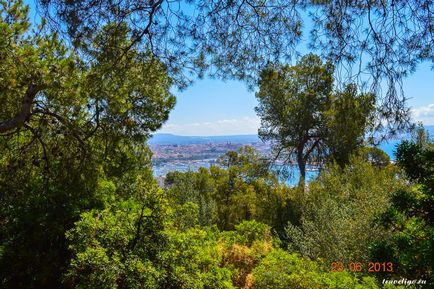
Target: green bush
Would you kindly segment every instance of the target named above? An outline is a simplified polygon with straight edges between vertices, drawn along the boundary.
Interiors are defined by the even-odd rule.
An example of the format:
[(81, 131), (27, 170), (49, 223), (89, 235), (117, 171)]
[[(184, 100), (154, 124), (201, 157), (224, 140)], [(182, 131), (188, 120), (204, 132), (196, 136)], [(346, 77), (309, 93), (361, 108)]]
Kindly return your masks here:
[(376, 216), (386, 211), (390, 204), (390, 196), (393, 191), (403, 187), (402, 181), (396, 178), (395, 168), (387, 167), (383, 169), (377, 167), (359, 157), (352, 159), (350, 164), (343, 169), (334, 164), (330, 165), (322, 171), (318, 179), (310, 183), (307, 191), (300, 199), (301, 215), (301, 226), (290, 224), (286, 228), (288, 248), (312, 259), (321, 258), (330, 263), (336, 261), (347, 263), (354, 261), (369, 262), (370, 258), (368, 248), (371, 243), (385, 238), (388, 233), (376, 221)]
[(354, 275), (347, 272), (328, 272), (316, 262), (303, 258), (294, 253), (290, 254), (280, 249), (275, 249), (269, 254), (262, 261), (253, 271), (253, 288), (258, 289), (278, 289), (297, 288), (302, 289), (327, 288), (346, 289), (350, 288), (365, 289), (373, 289), (378, 287), (374, 278), (370, 277), (366, 277), (359, 279)]

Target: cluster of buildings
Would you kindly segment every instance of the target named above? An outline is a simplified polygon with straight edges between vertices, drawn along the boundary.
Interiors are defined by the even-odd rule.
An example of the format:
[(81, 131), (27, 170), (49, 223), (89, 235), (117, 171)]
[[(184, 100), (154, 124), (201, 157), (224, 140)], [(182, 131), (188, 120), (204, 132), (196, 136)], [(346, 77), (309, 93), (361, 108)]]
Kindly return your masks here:
[(150, 145), (153, 155), (154, 173), (157, 177), (166, 175), (169, 171), (195, 171), (199, 169), (199, 167), (209, 167), (216, 162), (217, 159), (229, 151), (236, 151), (240, 148), (247, 145), (254, 147), (260, 152), (265, 154), (265, 153), (269, 152), (269, 146), (262, 142), (242, 143), (233, 143), (227, 142), (225, 143), (215, 143), (193, 144), (164, 144), (166, 145), (156, 144)]

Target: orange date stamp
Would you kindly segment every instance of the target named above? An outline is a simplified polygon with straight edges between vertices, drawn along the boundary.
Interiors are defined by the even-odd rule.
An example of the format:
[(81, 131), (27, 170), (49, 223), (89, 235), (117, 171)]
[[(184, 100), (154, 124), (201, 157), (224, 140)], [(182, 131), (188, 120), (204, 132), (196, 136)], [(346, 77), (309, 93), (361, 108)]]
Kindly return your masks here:
[(371, 273), (386, 272), (394, 272), (394, 263), (390, 262), (367, 262), (366, 264), (361, 262), (350, 262), (346, 264), (342, 262), (332, 262), (331, 265), (331, 272), (342, 272), (347, 270), (351, 272), (362, 272), (362, 271)]

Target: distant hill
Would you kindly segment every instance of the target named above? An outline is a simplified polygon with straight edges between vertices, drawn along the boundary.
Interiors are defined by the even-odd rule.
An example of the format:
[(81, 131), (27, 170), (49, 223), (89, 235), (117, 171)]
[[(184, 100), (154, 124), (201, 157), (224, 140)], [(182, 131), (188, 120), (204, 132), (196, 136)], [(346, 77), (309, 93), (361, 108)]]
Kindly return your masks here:
[[(171, 145), (176, 144), (180, 145), (193, 144), (220, 143), (224, 143), (228, 142), (233, 143), (249, 143), (261, 141), (257, 135), (239, 135), (217, 136), (183, 136), (165, 133), (156, 133), (148, 142), (148, 144), (155, 145)], [(390, 140), (380, 145), (380, 147), (388, 153), (392, 157), (396, 146), (401, 140)], [(432, 139), (434, 136), (434, 124), (429, 126), (425, 126), (429, 133)]]
[(173, 144), (185, 145), (186, 144), (195, 144), (218, 143), (228, 143), (226, 142), (235, 143), (247, 143), (256, 142), (260, 141), (258, 135), (239, 135), (217, 136), (183, 136), (171, 134), (163, 133), (156, 133), (148, 142), (148, 144), (168, 145)]

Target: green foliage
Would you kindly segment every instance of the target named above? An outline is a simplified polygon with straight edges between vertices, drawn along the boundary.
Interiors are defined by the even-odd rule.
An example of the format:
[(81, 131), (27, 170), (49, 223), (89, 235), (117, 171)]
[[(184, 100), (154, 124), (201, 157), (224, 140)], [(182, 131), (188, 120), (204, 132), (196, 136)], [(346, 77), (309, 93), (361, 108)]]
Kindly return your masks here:
[(187, 216), (183, 217), (184, 213), (184, 208), (187, 203), (194, 204), (197, 208), (197, 214), (196, 216), (200, 225), (207, 226), (217, 223), (217, 215), (216, 202), (212, 197), (215, 190), (215, 183), (208, 170), (200, 168), (198, 172), (188, 172), (184, 173), (178, 172), (171, 172), (166, 175), (165, 184), (167, 197), (171, 202), (175, 209), (176, 215), (178, 215), (179, 220), (183, 220)]
[[(119, 58), (117, 65), (108, 64), (112, 56), (121, 53), (116, 45), (131, 43), (129, 36), (121, 31), (114, 32), (110, 24), (98, 32), (97, 57), (91, 62), (69, 49), (57, 35), (44, 28), (44, 19), (39, 26), (29, 23), (27, 7), (20, 1), (0, 1), (0, 116), (0, 224), (0, 263), (1, 287), (24, 288), (61, 288), (61, 276), (68, 266), (70, 257), (65, 232), (72, 228), (82, 212), (93, 209), (101, 209), (119, 199), (137, 198), (137, 184), (150, 185), (154, 182), (150, 168), (150, 151), (143, 142), (150, 132), (160, 127), (167, 118), (175, 100), (169, 90), (172, 83), (163, 65), (149, 53), (133, 49)], [(102, 252), (93, 252), (103, 261)]]
[(167, 187), (166, 192), (169, 198), (176, 204), (182, 205), (188, 202), (194, 202), (198, 207), (198, 218), (201, 225), (217, 224), (219, 228), (224, 230), (233, 229), (235, 225), (244, 220), (256, 220), (270, 225), (280, 231), (291, 216), (290, 206), (290, 189), (279, 183), (275, 175), (268, 170), (268, 165), (260, 155), (250, 147), (245, 147), (236, 152), (229, 152), (219, 160), (220, 166), (212, 166), (209, 170), (202, 168), (197, 172), (190, 172), (184, 173), (174, 172), (168, 174), (165, 183)]
[[(108, 24), (97, 36), (94, 45), (98, 48), (93, 52), (95, 60), (86, 72), (86, 80), (89, 90), (90, 102), (94, 105), (99, 118), (99, 122), (103, 122), (106, 129), (112, 133), (121, 134), (120, 136), (143, 141), (149, 132), (160, 128), (163, 121), (167, 120), (169, 111), (175, 106), (175, 98), (169, 91), (173, 81), (166, 74), (166, 70), (162, 63), (155, 59), (149, 51), (142, 52), (137, 50), (130, 50), (124, 54), (120, 47), (130, 44), (132, 40), (128, 36), (125, 25), (117, 26)], [(111, 61), (117, 59), (116, 64)], [(96, 81), (102, 79), (107, 81)]]
[(300, 184), (304, 185), (306, 163), (318, 161), (321, 156), (325, 131), (325, 113), (332, 88), (334, 66), (330, 63), (323, 63), (318, 55), (309, 54), (301, 58), (295, 66), (285, 65), (266, 69), (261, 73), (260, 88), (256, 96), (260, 105), (255, 109), (261, 120), (261, 127), (258, 135), (265, 141), (274, 141), (277, 146), (275, 150), (286, 154), (286, 158), (296, 159), (300, 172)]
[(360, 279), (348, 272), (327, 272), (327, 269), (322, 267), (316, 262), (301, 257), (295, 253), (290, 254), (280, 249), (275, 249), (269, 254), (262, 261), (253, 271), (253, 288), (258, 289), (275, 289), (298, 288), (304, 288), (308, 289), (315, 288), (343, 288), (372, 289), (379, 288), (376, 284), (374, 277), (364, 277)]
[(417, 145), (420, 147), (424, 148), (424, 147), (429, 145), (432, 144), (432, 141), (431, 141), (429, 132), (424, 128), (422, 123), (418, 123), (418, 125), (411, 131), (412, 137), (412, 141)]
[(296, 162), (300, 171), (300, 185), (304, 187), (306, 164), (310, 163), (318, 165), (324, 163), (328, 158), (333, 160), (343, 167), (348, 163), (350, 156), (362, 145), (366, 129), (371, 125), (370, 120), (375, 110), (375, 94), (359, 94), (356, 84), (348, 84), (343, 91), (333, 91), (333, 78), (334, 66), (329, 62), (323, 63), (318, 55), (309, 54), (302, 57), (295, 66), (283, 65), (275, 65), (264, 70), (261, 74), (259, 91), (256, 95), (260, 105), (255, 109), (261, 120), (260, 137), (266, 141), (273, 141), (273, 146), (276, 156), (288, 163)]
[(379, 148), (375, 147), (361, 147), (357, 152), (357, 154), (361, 156), (365, 161), (369, 162), (374, 166), (378, 168), (384, 168), (388, 166), (391, 162), (390, 158), (384, 151)]
[(259, 223), (255, 221), (244, 221), (235, 227), (235, 231), (227, 231), (221, 233), (220, 245), (222, 249), (222, 265), (226, 268), (230, 268), (233, 272), (232, 281), (236, 288), (250, 288), (252, 280), (252, 271), (263, 258), (271, 251), (275, 240), (271, 237), (270, 227), (264, 224)]
[(270, 239), (270, 227), (265, 224), (260, 223), (253, 220), (251, 221), (245, 221), (235, 226), (235, 232), (242, 238), (237, 239), (237, 243), (251, 245), (254, 241), (259, 240), (265, 240)]
[(368, 248), (371, 243), (385, 238), (388, 233), (378, 224), (374, 222), (376, 216), (389, 208), (391, 192), (402, 187), (402, 182), (396, 179), (395, 170), (390, 167), (383, 169), (376, 168), (359, 157), (351, 159), (350, 164), (343, 169), (336, 164), (331, 164), (322, 171), (318, 179), (310, 183), (306, 195), (301, 198), (301, 226), (295, 226), (289, 223), (287, 228), (288, 246), (306, 256), (313, 258), (320, 258), (329, 263), (339, 261), (345, 263), (355, 261), (370, 262)]
[(24, 104), (24, 100), (32, 102), (33, 98), (29, 100), (24, 99), (26, 90), (30, 91), (31, 85), (35, 87), (36, 93), (46, 88), (44, 96), (53, 98), (53, 102), (62, 101), (72, 110), (77, 109), (84, 104), (81, 96), (73, 93), (74, 84), (81, 76), (81, 70), (77, 67), (76, 57), (61, 43), (56, 34), (46, 35), (41, 32), (42, 27), (32, 27), (27, 15), (29, 10), (21, 1), (1, 1), (0, 6), (0, 58), (2, 64), (0, 68), (1, 89), (0, 102), (3, 104), (0, 109), (0, 124), (18, 114)]
[(387, 260), (397, 264), (396, 276), (409, 276), (429, 280), (433, 277), (434, 243), (434, 229), (433, 225), (434, 217), (434, 149), (432, 142), (414, 142), (404, 141), (398, 146), (396, 156), (398, 166), (403, 168), (413, 187), (394, 191), (392, 198), (392, 206), (377, 219), (382, 226), (384, 230), (390, 231), (389, 237), (373, 244), (371, 251), (373, 257), (382, 260)]
[[(213, 228), (204, 229), (192, 228), (179, 232), (171, 223), (170, 210), (159, 195), (150, 193), (143, 208), (132, 202), (122, 202), (117, 206), (108, 209), (83, 213), (81, 219), (67, 235), (70, 241), (73, 259), (65, 281), (76, 288), (239, 288), (251, 285), (251, 272), (260, 261), (272, 250), (273, 240), (268, 226), (254, 221), (246, 221), (238, 225), (235, 231), (220, 232)], [(136, 224), (140, 219), (141, 211), (144, 217), (140, 233), (136, 229)]]
[(359, 94), (356, 84), (348, 84), (343, 91), (338, 91), (330, 95), (330, 104), (326, 112), (327, 116), (326, 125), (328, 130), (325, 138), (329, 151), (330, 157), (342, 167), (348, 163), (350, 157), (363, 143), (365, 133), (367, 128), (373, 125), (373, 121), (375, 108), (375, 94)]
[(103, 210), (95, 210), (81, 214), (81, 218), (67, 234), (73, 256), (70, 267), (66, 276), (66, 281), (77, 288), (232, 288), (230, 278), (232, 273), (227, 269), (219, 267), (220, 254), (217, 246), (218, 232), (190, 228), (183, 231), (176, 230), (172, 222), (172, 211), (169, 206), (161, 191), (156, 189), (142, 193), (144, 198), (139, 202), (131, 200), (117, 203)]
[[(278, 49), (287, 49), (281, 42), (288, 28), (299, 37), (301, 24), (296, 18), (286, 17), (281, 26), (261, 27), (239, 46), (246, 33), (236, 29), (254, 18), (274, 24), (283, 12), (245, 2), (238, 5), (234, 2), (199, 3), (199, 25), (189, 27), (189, 16), (167, 17), (161, 9), (174, 2), (152, 1), (147, 5), (130, 7), (129, 2), (77, 1), (40, 1), (49, 13), (59, 11), (60, 20), (66, 21), (75, 49), (45, 25), (45, 18), (36, 26), (28, 18), (29, 9), (20, 0), (0, 1), (0, 236), (0, 288), (217, 288), (377, 288), (372, 278), (359, 279), (348, 273), (329, 273), (321, 261), (366, 260), (370, 242), (373, 255), (400, 264), (399, 272), (423, 278), (431, 278), (433, 243), (433, 151), (426, 135), (419, 129), (416, 144), (402, 143), (396, 158), (414, 186), (410, 189), (403, 186), (385, 156), (373, 149), (358, 152), (368, 163), (356, 158), (346, 166), (350, 154), (359, 146), (373, 108), (373, 95), (359, 94), (354, 84), (333, 93), (333, 66), (314, 55), (306, 55), (294, 66), (274, 66), (263, 71), (258, 98), (261, 103), (257, 110), (263, 119), (262, 138), (277, 141), (283, 149), (293, 148), (300, 166), (329, 155), (342, 166), (330, 164), (309, 187), (308, 194), (299, 194), (279, 182), (259, 153), (248, 147), (228, 153), (219, 160), (219, 165), (193, 173), (172, 173), (167, 176), (165, 192), (157, 186), (151, 172), (150, 151), (145, 142), (151, 133), (161, 127), (176, 102), (170, 91), (174, 82), (182, 87), (189, 80), (181, 74), (190, 68), (201, 74), (208, 64), (215, 65), (219, 74), (244, 78), (256, 72), (245, 70), (268, 62), (258, 54), (267, 42)], [(282, 242), (271, 233), (281, 233), (288, 220), (288, 246), (305, 256), (324, 259), (312, 261), (278, 249)], [(302, 219), (294, 217), (294, 204), (297, 200)], [(203, 27), (209, 17), (211, 31), (200, 31)], [(258, 35), (266, 35), (265, 43), (256, 40)], [(179, 20), (176, 30), (167, 22)], [(181, 35), (170, 36), (173, 31), (183, 31)], [(226, 12), (223, 17), (212, 9)], [(389, 202), (389, 191), (396, 191)], [(139, 22), (144, 16), (149, 22)]]

